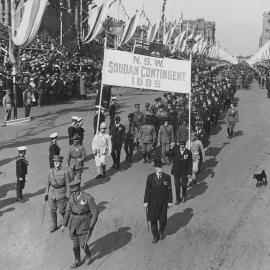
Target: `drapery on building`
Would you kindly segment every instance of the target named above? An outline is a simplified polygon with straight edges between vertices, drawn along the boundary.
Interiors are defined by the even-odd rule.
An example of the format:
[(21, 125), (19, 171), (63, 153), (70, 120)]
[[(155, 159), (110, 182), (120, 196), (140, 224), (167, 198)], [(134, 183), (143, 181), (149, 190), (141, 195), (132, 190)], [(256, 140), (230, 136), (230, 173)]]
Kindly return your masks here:
[[(215, 22), (211, 21), (205, 21), (204, 18), (199, 18), (196, 20), (183, 20), (182, 29), (182, 31), (188, 29), (189, 29), (189, 32), (192, 32), (194, 27), (196, 34), (196, 35), (202, 33), (205, 38), (206, 39), (210, 42), (215, 43), (215, 33), (216, 31), (215, 26)], [(180, 30), (180, 23), (179, 23), (176, 28), (176, 33), (178, 34)]]
[(262, 32), (259, 43), (259, 47), (262, 47), (269, 39), (270, 41), (270, 12), (264, 12), (263, 17), (263, 23)]

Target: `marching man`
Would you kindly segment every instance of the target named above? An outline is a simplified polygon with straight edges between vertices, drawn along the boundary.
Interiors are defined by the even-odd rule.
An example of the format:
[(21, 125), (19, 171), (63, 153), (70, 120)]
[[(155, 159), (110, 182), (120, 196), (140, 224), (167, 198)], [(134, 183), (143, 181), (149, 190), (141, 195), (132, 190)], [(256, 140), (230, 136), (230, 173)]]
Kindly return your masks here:
[[(154, 161), (155, 172), (150, 174), (147, 179), (144, 200), (144, 206), (147, 212), (147, 222), (150, 221), (151, 223), (151, 229), (153, 236), (152, 244), (156, 244), (159, 240), (163, 240), (165, 237), (164, 231), (166, 226), (167, 220), (167, 209), (172, 207), (172, 196), (171, 177), (163, 172), (162, 167), (162, 160), (158, 159)], [(158, 220), (159, 222), (159, 229), (158, 226)]]
[(50, 135), (51, 141), (49, 148), (49, 167), (52, 168), (54, 167), (54, 163), (53, 158), (54, 155), (60, 155), (60, 150), (61, 150), (58, 144), (57, 145), (57, 140), (58, 134), (55, 132)]
[(53, 155), (53, 161), (54, 165), (49, 171), (48, 179), (46, 183), (45, 194), (45, 201), (49, 201), (49, 205), (51, 212), (52, 226), (50, 230), (51, 233), (57, 230), (57, 208), (60, 214), (64, 217), (67, 203), (67, 200), (70, 196), (69, 178), (69, 174), (67, 170), (62, 167), (62, 163), (63, 157), (57, 155)]
[(26, 146), (22, 146), (17, 148), (19, 154), (16, 159), (16, 168), (17, 184), (16, 189), (17, 197), (17, 201), (21, 203), (24, 203), (22, 192), (25, 186), (25, 180), (27, 173), (28, 162), (25, 158), (25, 156), (27, 148)]
[(227, 124), (227, 128), (228, 138), (232, 138), (233, 136), (234, 129), (236, 122), (237, 124), (239, 120), (239, 116), (237, 108), (236, 110), (233, 103), (231, 103), (230, 107), (227, 112), (226, 114), (225, 121)]
[(107, 176), (106, 175), (106, 154), (107, 154), (109, 158), (111, 156), (112, 148), (111, 138), (110, 138), (109, 134), (105, 133), (107, 127), (105, 121), (100, 124), (99, 132), (94, 136), (92, 143), (92, 150), (95, 156), (95, 161), (98, 173), (96, 179)]
[(71, 268), (72, 269), (76, 268), (83, 264), (80, 254), (81, 248), (84, 250), (86, 257), (86, 264), (90, 264), (91, 260), (91, 254), (87, 243), (91, 235), (98, 218), (99, 211), (94, 199), (91, 195), (87, 193), (82, 191), (79, 180), (75, 180), (69, 184), (71, 192), (71, 195), (68, 202), (66, 212), (64, 218), (63, 224), (61, 228), (62, 233), (67, 225), (70, 232), (70, 236), (73, 242), (73, 249), (75, 261)]

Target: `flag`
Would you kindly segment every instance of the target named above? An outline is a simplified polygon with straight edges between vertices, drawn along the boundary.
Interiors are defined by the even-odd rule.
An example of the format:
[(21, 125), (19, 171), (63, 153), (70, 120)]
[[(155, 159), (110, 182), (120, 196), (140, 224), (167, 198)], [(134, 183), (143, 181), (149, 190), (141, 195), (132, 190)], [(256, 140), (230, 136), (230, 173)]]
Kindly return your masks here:
[(137, 12), (136, 13), (132, 18), (131, 16), (130, 20), (126, 23), (125, 27), (120, 44), (119, 45), (119, 46), (124, 44), (128, 42), (133, 36), (136, 30), (139, 23), (141, 13)]
[(160, 19), (157, 23), (150, 27), (149, 28), (147, 34), (147, 42), (149, 43), (154, 41), (160, 25)]
[(90, 41), (94, 40), (101, 30), (102, 28), (102, 26), (108, 14), (109, 9), (111, 4), (111, 0), (105, 0), (105, 2), (101, 5), (98, 7), (94, 7), (92, 10), (93, 13), (92, 14), (88, 19), (89, 31), (82, 43), (86, 44), (92, 42)]
[(183, 42), (184, 40), (186, 35), (186, 31), (184, 30), (181, 34), (180, 32), (180, 36), (179, 34), (175, 39), (173, 48), (171, 52), (173, 53), (179, 50), (180, 50), (181, 46), (182, 48)]
[(163, 37), (163, 44), (166, 45), (170, 43), (172, 37), (176, 27), (176, 22), (172, 27)]

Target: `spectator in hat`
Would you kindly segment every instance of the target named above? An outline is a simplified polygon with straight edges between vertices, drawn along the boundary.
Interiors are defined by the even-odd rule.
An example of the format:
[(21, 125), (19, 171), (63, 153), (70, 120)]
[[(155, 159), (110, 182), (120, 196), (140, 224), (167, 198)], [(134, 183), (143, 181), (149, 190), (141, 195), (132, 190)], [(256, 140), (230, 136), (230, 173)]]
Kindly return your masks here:
[[(151, 221), (151, 231), (153, 235), (152, 243), (154, 244), (158, 242), (159, 240), (163, 240), (165, 237), (164, 231), (165, 231), (167, 220), (167, 209), (172, 207), (172, 197), (171, 176), (163, 172), (162, 165), (162, 161), (158, 158), (154, 163), (155, 172), (148, 175), (146, 183), (145, 193), (144, 198), (144, 206), (147, 210), (147, 221)], [(158, 221), (159, 223), (159, 229), (158, 226)]]
[(11, 116), (12, 109), (13, 105), (13, 99), (11, 95), (11, 90), (8, 89), (4, 92), (6, 92), (5, 96), (3, 98), (2, 103), (5, 113), (5, 122), (10, 120)]
[(31, 82), (24, 91), (23, 94), (23, 100), (25, 108), (25, 117), (29, 117), (30, 115), (31, 108), (32, 104), (33, 91), (33, 87), (32, 87), (34, 83), (32, 82)]
[(118, 115), (115, 117), (115, 121), (112, 125), (110, 129), (109, 135), (111, 136), (112, 148), (112, 155), (113, 163), (112, 168), (120, 169), (120, 164), (121, 152), (122, 146), (125, 140), (125, 126), (120, 123), (121, 119)]
[(125, 138), (124, 149), (126, 153), (126, 158), (125, 160), (129, 162), (132, 162), (133, 152), (136, 141), (137, 143), (138, 137), (138, 127), (136, 123), (134, 121), (134, 115), (133, 113), (129, 113), (128, 117), (128, 121), (125, 124)]
[(28, 164), (29, 164), (25, 157), (27, 148), (26, 146), (22, 146), (17, 148), (18, 152), (18, 155), (16, 159), (16, 168), (17, 184), (16, 186), (17, 202), (23, 203), (25, 202), (23, 198), (22, 191), (23, 190), (25, 186), (26, 176), (28, 172)]
[(73, 143), (69, 148), (67, 155), (67, 159), (66, 160), (69, 167), (71, 171), (71, 179), (74, 179), (75, 175), (77, 177), (75, 178), (81, 180), (82, 173), (83, 171), (84, 163), (86, 156), (86, 152), (84, 148), (84, 146), (79, 144), (80, 140), (80, 138), (78, 134), (75, 134), (73, 138), (72, 139)]
[(144, 117), (145, 119), (146, 115), (150, 115), (150, 103), (146, 102), (148, 103), (145, 103), (145, 107), (143, 111)]
[(68, 184), (70, 185), (71, 195), (68, 201), (66, 212), (64, 217), (63, 224), (61, 228), (62, 233), (67, 225), (70, 233), (71, 240), (73, 241), (73, 249), (75, 260), (74, 264), (71, 267), (72, 269), (80, 266), (83, 262), (81, 259), (81, 247), (84, 251), (86, 256), (85, 261), (87, 265), (91, 263), (91, 254), (87, 243), (91, 236), (96, 223), (98, 218), (99, 213), (98, 208), (93, 197), (89, 194), (85, 192), (81, 189), (81, 183), (78, 179)]
[(45, 201), (49, 201), (50, 213), (51, 211), (52, 226), (50, 230), (51, 233), (58, 229), (57, 222), (57, 209), (64, 219), (67, 201), (70, 196), (70, 189), (69, 184), (70, 180), (68, 171), (62, 167), (62, 162), (63, 158), (59, 155), (55, 155), (52, 157), (53, 165), (49, 171), (48, 178), (45, 189)]
[(105, 178), (106, 176), (106, 155), (111, 156), (112, 150), (111, 138), (110, 138), (109, 134), (106, 133), (107, 126), (105, 122), (101, 122), (99, 132), (96, 133), (93, 139), (92, 144), (92, 150), (94, 154), (95, 158), (95, 161), (98, 173), (97, 178), (96, 176), (97, 179), (102, 177)]
[(52, 168), (54, 167), (54, 162), (53, 157), (56, 155), (60, 155), (60, 153), (61, 149), (57, 143), (58, 134), (55, 132), (50, 135), (51, 141), (49, 148), (49, 167)]
[(44, 76), (40, 76), (39, 79), (37, 87), (38, 97), (38, 105), (39, 107), (43, 107), (43, 106), (45, 102), (45, 90), (46, 92), (45, 78)]

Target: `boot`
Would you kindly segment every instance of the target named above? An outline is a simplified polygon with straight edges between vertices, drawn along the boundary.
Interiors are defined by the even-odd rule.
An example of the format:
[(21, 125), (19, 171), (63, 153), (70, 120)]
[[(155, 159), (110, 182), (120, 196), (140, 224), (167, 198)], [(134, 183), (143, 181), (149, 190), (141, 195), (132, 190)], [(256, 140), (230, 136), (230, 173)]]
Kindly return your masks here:
[(17, 188), (16, 191), (16, 201), (19, 202), (20, 198), (19, 194), (19, 190)]
[(227, 129), (227, 132), (229, 138), (230, 136), (230, 129)]
[(89, 250), (89, 246), (86, 244), (84, 249), (86, 257), (85, 261), (87, 265), (89, 265), (91, 261), (91, 251)]
[(17, 197), (18, 195), (18, 202), (22, 203), (26, 202), (23, 200), (22, 191), (22, 189), (21, 188), (17, 191), (18, 193)]
[(106, 165), (102, 165), (101, 169), (102, 167), (102, 175), (104, 179), (106, 176)]
[(151, 154), (149, 152), (146, 154), (148, 159), (148, 163), (151, 163)]
[(166, 235), (165, 237), (164, 230), (160, 230), (160, 238), (159, 236), (160, 240), (161, 240), (165, 239)]
[(73, 269), (78, 267), (82, 264), (80, 256), (80, 247), (73, 247), (74, 257), (75, 257), (75, 261), (70, 268)]
[(96, 179), (98, 179), (102, 177), (101, 172), (101, 167), (99, 166), (97, 166), (98, 176), (97, 174)]
[(144, 163), (146, 163), (147, 162), (146, 157), (146, 153), (143, 153)]
[(57, 213), (52, 211), (51, 210), (51, 214), (52, 224), (53, 224), (50, 229), (50, 233), (52, 233), (56, 231), (57, 229)]

